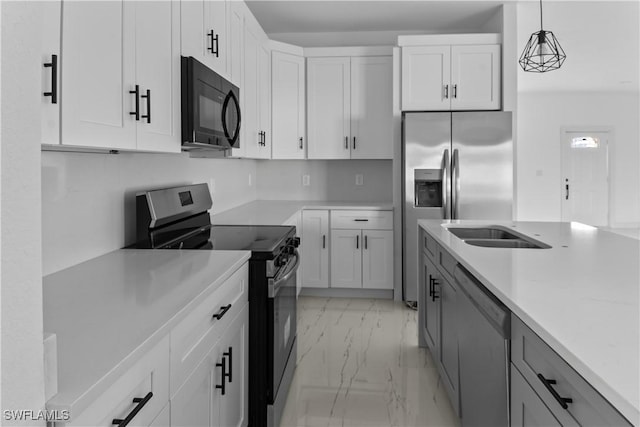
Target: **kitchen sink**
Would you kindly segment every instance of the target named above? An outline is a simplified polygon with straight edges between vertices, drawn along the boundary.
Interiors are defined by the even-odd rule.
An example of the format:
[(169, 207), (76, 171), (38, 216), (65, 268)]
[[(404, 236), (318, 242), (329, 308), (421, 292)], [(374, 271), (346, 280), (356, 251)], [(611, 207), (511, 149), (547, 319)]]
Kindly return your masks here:
[(491, 248), (514, 248), (537, 249), (546, 249), (551, 248), (551, 246), (513, 231), (496, 226), (485, 227), (461, 228), (455, 227), (448, 228), (446, 229), (467, 244), (475, 246)]

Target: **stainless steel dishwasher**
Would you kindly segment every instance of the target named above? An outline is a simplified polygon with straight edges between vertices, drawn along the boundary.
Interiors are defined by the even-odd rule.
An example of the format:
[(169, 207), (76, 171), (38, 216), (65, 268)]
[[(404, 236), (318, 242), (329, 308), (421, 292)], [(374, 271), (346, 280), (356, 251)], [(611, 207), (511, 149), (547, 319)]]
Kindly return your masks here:
[(458, 299), (459, 317), (458, 337), (459, 345), (460, 413), (462, 426), (486, 426), (488, 427), (509, 426), (509, 372), (510, 348), (510, 311), (470, 273), (460, 265), (455, 268), (454, 277), (461, 291)]

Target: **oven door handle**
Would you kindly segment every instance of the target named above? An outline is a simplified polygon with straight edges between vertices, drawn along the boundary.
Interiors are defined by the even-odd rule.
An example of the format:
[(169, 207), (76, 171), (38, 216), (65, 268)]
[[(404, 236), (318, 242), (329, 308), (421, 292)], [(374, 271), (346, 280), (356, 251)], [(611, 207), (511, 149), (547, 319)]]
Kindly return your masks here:
[(277, 295), (281, 288), (282, 284), (290, 279), (292, 275), (296, 272), (300, 263), (300, 257), (298, 251), (294, 249), (294, 255), (296, 260), (293, 266), (285, 273), (279, 278), (272, 278), (268, 280), (268, 298), (273, 298)]

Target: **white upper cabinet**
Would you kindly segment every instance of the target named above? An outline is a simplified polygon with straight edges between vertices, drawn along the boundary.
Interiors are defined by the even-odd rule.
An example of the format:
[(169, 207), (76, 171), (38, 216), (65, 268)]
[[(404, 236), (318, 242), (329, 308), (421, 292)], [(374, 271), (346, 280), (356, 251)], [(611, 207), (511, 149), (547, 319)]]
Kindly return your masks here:
[(350, 159), (350, 108), (351, 62), (349, 57), (307, 58), (308, 122), (308, 159)]
[(399, 36), (399, 44), (402, 48), (401, 71), (401, 103), (403, 111), (491, 110), (498, 110), (501, 106), (501, 52), (498, 35), (491, 34), (468, 35)]
[(451, 81), (452, 85), (451, 110), (499, 109), (501, 104), (500, 99), (501, 90), (500, 45), (461, 45), (451, 47)]
[(42, 91), (41, 126), (43, 144), (59, 144), (60, 140), (60, 66), (61, 62), (60, 51), (60, 32), (61, 0), (41, 2), (42, 14), (42, 81), (41, 85)]
[(265, 39), (258, 50), (258, 131), (261, 135), (262, 141), (259, 145), (257, 158), (266, 159), (270, 159), (272, 154), (271, 114), (271, 54)]
[(181, 0), (181, 51), (183, 56), (192, 56), (222, 76), (228, 76), (227, 65), (230, 39), (227, 28), (227, 2), (223, 0)]
[(62, 74), (61, 115), (61, 144), (97, 148), (171, 152), (180, 152), (179, 127), (179, 2), (145, 2), (105, 1), (101, 2), (68, 2), (64, 4), (62, 20), (62, 46), (64, 53)]
[(351, 57), (351, 159), (381, 159), (393, 157), (392, 89), (392, 58), (387, 56), (378, 57)]
[(305, 62), (303, 56), (273, 50), (271, 59), (272, 65), (272, 159), (303, 159), (305, 155)]
[(402, 48), (402, 110), (450, 110), (449, 90), (450, 82), (450, 46), (412, 46)]
[(241, 128), (240, 149), (239, 153), (234, 150), (234, 156), (239, 155), (243, 157), (250, 157), (254, 158), (258, 156), (260, 146), (262, 141), (261, 134), (259, 135), (258, 111), (259, 107), (258, 77), (258, 60), (259, 42), (258, 35), (253, 28), (245, 24), (244, 37), (243, 73), (242, 86), (240, 87), (241, 105)]
[(313, 57), (307, 59), (308, 121), (308, 159), (377, 159), (392, 158), (392, 60), (390, 56), (371, 56), (367, 57)]

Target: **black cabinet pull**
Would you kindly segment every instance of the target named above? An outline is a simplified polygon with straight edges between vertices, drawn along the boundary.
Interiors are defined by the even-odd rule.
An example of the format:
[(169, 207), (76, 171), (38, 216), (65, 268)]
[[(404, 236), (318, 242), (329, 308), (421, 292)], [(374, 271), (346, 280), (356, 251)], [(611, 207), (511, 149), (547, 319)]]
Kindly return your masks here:
[(207, 37), (208, 37), (210, 42), (210, 46), (207, 47), (207, 50), (214, 54), (214, 32), (215, 31), (211, 30), (207, 33)]
[(454, 84), (453, 87), (453, 98), (457, 98), (457, 84)]
[(367, 241), (368, 243), (367, 235), (365, 235), (364, 238), (364, 249), (366, 250), (368, 249), (368, 245)]
[(345, 149), (349, 149), (348, 142), (348, 136), (345, 136)]
[(219, 34), (216, 34), (214, 38), (213, 36), (212, 43), (215, 42), (215, 49), (212, 53), (217, 57), (219, 57)]
[(429, 275), (429, 296), (430, 298), (433, 294), (433, 279), (431, 275)]
[(134, 398), (132, 403), (138, 403), (129, 414), (123, 419), (113, 419), (112, 422), (113, 425), (117, 425), (119, 427), (124, 427), (128, 425), (138, 413), (147, 403), (153, 396), (153, 392), (149, 392), (144, 398)]
[(130, 112), (130, 115), (134, 115), (135, 116), (135, 120), (138, 121), (140, 120), (140, 105), (139, 96), (140, 94), (139, 89), (139, 85), (135, 85), (135, 90), (131, 91), (128, 92), (131, 94), (135, 94), (135, 110), (134, 112)]
[(436, 299), (440, 298), (440, 295), (436, 293), (436, 285), (440, 286), (439, 285), (439, 283), (437, 279), (433, 278), (432, 281), (432, 291), (431, 295), (432, 299), (432, 303), (436, 301)]
[(326, 247), (326, 235), (323, 235), (322, 238), (322, 248), (325, 249)]
[(141, 118), (145, 119), (146, 118), (147, 119), (147, 123), (151, 123), (151, 102), (150, 91), (148, 88), (145, 95), (140, 95), (141, 98), (146, 98), (147, 109), (147, 113), (146, 115), (142, 115)]
[(356, 138), (354, 135), (353, 140), (353, 148), (355, 151), (356, 147)]
[(224, 357), (228, 357), (228, 372), (224, 373), (224, 376), (228, 378), (228, 382), (232, 384), (232, 347), (229, 347), (227, 352), (224, 352), (223, 355)]
[(552, 386), (556, 384), (556, 381), (551, 379), (546, 379), (542, 374), (538, 373), (537, 376), (543, 384), (556, 400), (560, 404), (563, 409), (568, 409), (567, 403), (571, 403), (574, 401), (570, 398), (561, 397), (558, 393)]
[(214, 318), (218, 320), (220, 320), (227, 312), (232, 306), (232, 304), (228, 304), (228, 305), (220, 307), (220, 311), (212, 316)]
[(53, 54), (51, 58), (51, 63), (44, 63), (44, 68), (51, 68), (51, 91), (42, 93), (45, 96), (51, 96), (51, 104), (57, 104), (57, 68), (58, 63), (56, 54)]
[(216, 363), (216, 367), (221, 367), (221, 376), (222, 384), (220, 385), (216, 384), (215, 388), (217, 389), (221, 389), (221, 394), (225, 396), (226, 388), (226, 358), (223, 356), (221, 360), (221, 363)]
[(367, 222), (370, 220), (366, 219), (354, 219), (354, 221), (359, 222)]
[(356, 249), (359, 249), (359, 235), (357, 235), (356, 238)]
[(300, 137), (299, 140), (299, 148), (302, 149), (303, 149), (303, 137)]

